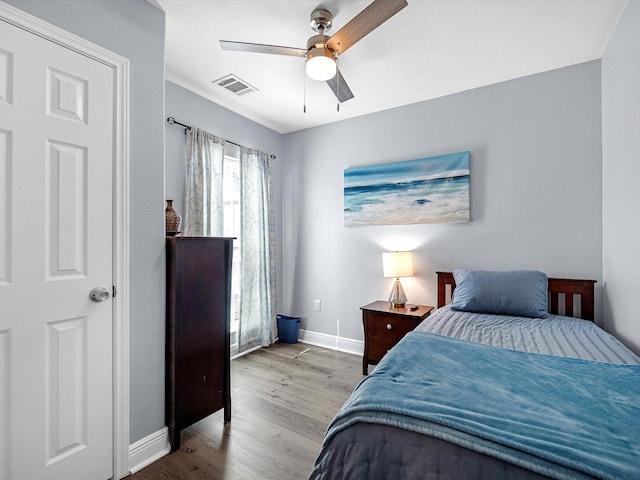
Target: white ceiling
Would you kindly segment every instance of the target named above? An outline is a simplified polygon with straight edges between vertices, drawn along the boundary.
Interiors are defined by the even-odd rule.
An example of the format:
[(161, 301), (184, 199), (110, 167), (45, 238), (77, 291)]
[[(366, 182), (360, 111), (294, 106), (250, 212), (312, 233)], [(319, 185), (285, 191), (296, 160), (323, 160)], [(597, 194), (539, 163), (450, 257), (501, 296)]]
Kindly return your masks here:
[[(316, 33), (309, 26), (309, 13), (320, 5), (328, 9), (335, 15), (329, 37), (369, 4), (371, 0), (151, 0), (158, 3), (166, 13), (166, 78), (212, 101), (278, 132), (285, 133), (433, 98), (536, 73), (600, 58), (628, 0), (408, 0), (408, 6), (345, 52), (339, 59), (340, 68), (355, 97), (336, 108), (337, 102), (327, 84), (304, 78), (304, 58), (221, 50), (220, 39), (304, 48), (309, 37)], [(229, 74), (234, 74), (259, 90), (248, 95), (237, 96), (211, 82)], [(306, 84), (306, 113), (303, 112)]]

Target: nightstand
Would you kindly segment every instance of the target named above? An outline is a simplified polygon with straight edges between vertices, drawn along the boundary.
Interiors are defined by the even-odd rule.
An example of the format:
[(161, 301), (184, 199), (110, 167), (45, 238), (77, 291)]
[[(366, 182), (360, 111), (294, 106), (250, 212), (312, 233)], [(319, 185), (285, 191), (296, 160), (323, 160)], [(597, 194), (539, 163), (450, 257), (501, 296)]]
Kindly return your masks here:
[(392, 307), (390, 303), (385, 301), (377, 301), (361, 307), (363, 317), (364, 339), (363, 375), (367, 375), (369, 364), (377, 364), (388, 351), (407, 333), (412, 330), (432, 312), (434, 306), (419, 306), (414, 312), (409, 309), (415, 305), (408, 304), (403, 307)]

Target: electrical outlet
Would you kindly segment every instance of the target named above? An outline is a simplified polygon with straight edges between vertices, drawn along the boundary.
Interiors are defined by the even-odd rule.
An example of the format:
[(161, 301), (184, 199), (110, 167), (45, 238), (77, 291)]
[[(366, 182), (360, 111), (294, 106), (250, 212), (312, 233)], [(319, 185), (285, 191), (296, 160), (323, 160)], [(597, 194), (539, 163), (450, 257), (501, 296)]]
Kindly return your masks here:
[(321, 301), (319, 299), (315, 299), (317, 300), (314, 300), (314, 311), (321, 311)]

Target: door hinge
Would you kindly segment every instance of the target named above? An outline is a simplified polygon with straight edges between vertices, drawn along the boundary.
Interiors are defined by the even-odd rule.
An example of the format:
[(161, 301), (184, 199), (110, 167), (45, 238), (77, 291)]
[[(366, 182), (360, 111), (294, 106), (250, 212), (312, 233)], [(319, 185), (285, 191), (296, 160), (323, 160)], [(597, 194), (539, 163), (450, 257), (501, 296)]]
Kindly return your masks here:
[(112, 298), (115, 298), (116, 296), (116, 288), (114, 284), (112, 287)]

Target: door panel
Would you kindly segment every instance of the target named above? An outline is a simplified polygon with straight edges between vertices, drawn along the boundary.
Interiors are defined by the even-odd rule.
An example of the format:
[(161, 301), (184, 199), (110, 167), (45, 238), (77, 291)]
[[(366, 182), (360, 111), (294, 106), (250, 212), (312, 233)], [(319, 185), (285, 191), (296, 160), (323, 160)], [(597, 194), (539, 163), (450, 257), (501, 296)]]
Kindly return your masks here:
[(12, 103), (12, 81), (13, 75), (12, 71), (13, 67), (12, 55), (11, 53), (0, 49), (0, 102), (4, 102), (10, 104)]
[(46, 382), (47, 390), (45, 394), (46, 402), (46, 420), (47, 444), (46, 463), (51, 464), (87, 446), (87, 371), (86, 366), (87, 338), (87, 317), (48, 323), (46, 333)]
[(11, 261), (10, 248), (10, 235), (11, 227), (9, 215), (11, 195), (11, 151), (10, 147), (11, 141), (11, 132), (0, 129), (0, 286), (5, 285), (11, 281), (10, 274)]
[(87, 124), (87, 101), (88, 83), (86, 79), (76, 77), (66, 72), (59, 71), (48, 67), (47, 72), (48, 94), (46, 106), (47, 106), (47, 115), (56, 116), (60, 118)]
[(9, 479), (9, 465), (10, 439), (11, 433), (9, 419), (10, 408), (9, 401), (9, 390), (10, 386), (9, 369), (10, 333), (7, 331), (0, 331), (0, 479)]
[(100, 285), (111, 291), (113, 266), (112, 230), (114, 73), (111, 67), (0, 20), (0, 306), (0, 480), (106, 479), (112, 476), (113, 407), (112, 300), (96, 303), (89, 300), (89, 290)]
[(86, 275), (87, 247), (87, 220), (86, 204), (87, 186), (86, 181), (88, 152), (84, 146), (59, 143), (52, 140), (47, 140), (46, 177), (46, 223), (45, 240), (47, 251), (47, 280), (77, 278)]

